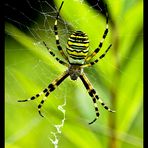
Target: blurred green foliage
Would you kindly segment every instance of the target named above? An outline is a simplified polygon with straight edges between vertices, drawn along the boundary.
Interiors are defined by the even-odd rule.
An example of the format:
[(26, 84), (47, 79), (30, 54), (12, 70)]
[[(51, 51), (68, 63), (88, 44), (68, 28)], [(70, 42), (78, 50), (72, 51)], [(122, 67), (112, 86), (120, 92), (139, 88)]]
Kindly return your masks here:
[[(107, 1), (110, 18), (109, 33), (104, 43), (99, 55), (112, 43), (112, 47), (106, 57), (93, 67), (85, 70), (88, 77), (94, 86), (99, 95), (111, 108), (116, 110), (116, 113), (109, 113), (98, 103), (100, 111), (100, 118), (92, 125), (88, 125), (95, 115), (92, 101), (80, 80), (73, 82), (68, 78), (49, 96), (42, 109), (45, 118), (40, 117), (37, 110), (37, 106), (42, 98), (32, 101), (24, 103), (18, 103), (17, 100), (21, 99), (25, 99), (41, 91), (64, 71), (65, 67), (61, 65), (50, 56), (42, 44), (34, 44), (35, 40), (14, 26), (6, 22), (5, 57), (5, 148), (29, 148), (54, 147), (49, 138), (53, 136), (50, 131), (55, 131), (54, 124), (60, 124), (63, 118), (63, 114), (58, 110), (57, 106), (64, 103), (66, 98), (66, 106), (63, 107), (66, 111), (66, 119), (60, 135), (59, 133), (59, 147), (84, 148), (143, 148), (143, 1), (139, 0), (123, 1), (121, 0)], [(90, 39), (90, 51), (96, 48), (105, 28), (105, 18), (96, 11), (87, 5), (83, 5), (77, 0), (65, 0), (63, 7), (60, 13), (62, 18), (73, 25), (75, 30), (81, 30), (86, 32)], [(59, 7), (61, 3), (59, 0), (55, 0), (55, 4)], [(55, 43), (52, 44), (49, 47), (55, 47)], [(54, 36), (49, 40), (55, 40)], [(59, 55), (56, 51), (56, 48), (52, 49)], [(50, 24), (53, 25), (53, 20)]]

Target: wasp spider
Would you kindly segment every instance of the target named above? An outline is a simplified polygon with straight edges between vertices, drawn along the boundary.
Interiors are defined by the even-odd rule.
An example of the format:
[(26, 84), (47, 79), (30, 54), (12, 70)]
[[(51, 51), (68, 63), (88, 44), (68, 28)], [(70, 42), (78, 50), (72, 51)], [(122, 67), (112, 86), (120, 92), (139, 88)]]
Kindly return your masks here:
[(56, 40), (56, 44), (59, 51), (64, 58), (67, 62), (66, 62), (62, 60), (57, 57), (56, 56), (46, 44), (43, 40), (44, 45), (52, 56), (61, 64), (66, 66), (68, 69), (61, 75), (50, 84), (41, 92), (35, 95), (28, 99), (24, 100), (18, 100), (18, 102), (24, 102), (36, 99), (37, 98), (43, 94), (45, 96), (38, 106), (38, 110), (39, 114), (43, 117), (40, 110), (44, 102), (52, 91), (54, 91), (69, 75), (71, 79), (72, 80), (76, 80), (80, 78), (92, 99), (94, 106), (96, 114), (95, 118), (92, 122), (88, 123), (91, 124), (95, 122), (99, 116), (99, 112), (97, 104), (98, 100), (104, 108), (110, 112), (114, 112), (106, 105), (105, 104), (96, 93), (96, 92), (89, 80), (86, 76), (83, 70), (85, 67), (89, 67), (95, 64), (104, 57), (109, 50), (111, 46), (110, 44), (109, 46), (106, 50), (99, 58), (95, 60), (90, 62), (91, 59), (98, 53), (101, 48), (103, 44), (103, 42), (107, 35), (108, 31), (108, 14), (106, 11), (106, 26), (102, 39), (99, 44), (97, 48), (94, 51), (94, 52), (89, 55), (88, 56), (89, 48), (89, 42), (87, 34), (81, 31), (76, 31), (72, 33), (68, 39), (66, 50), (65, 54), (60, 44), (58, 33), (57, 22), (58, 24), (59, 13), (61, 9), (64, 2), (63, 0), (62, 2), (58, 12), (57, 13), (56, 19), (54, 25), (54, 31)]

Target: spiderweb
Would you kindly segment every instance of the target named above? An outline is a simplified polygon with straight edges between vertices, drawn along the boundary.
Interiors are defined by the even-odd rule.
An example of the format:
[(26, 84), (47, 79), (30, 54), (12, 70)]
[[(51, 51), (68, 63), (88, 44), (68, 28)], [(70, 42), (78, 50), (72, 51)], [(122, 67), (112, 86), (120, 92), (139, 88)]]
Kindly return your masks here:
[[(43, 0), (31, 1), (33, 0), (25, 0), (23, 3), (28, 11), (22, 10), (10, 2), (6, 2), (5, 4), (7, 12), (5, 17), (7, 22), (11, 23), (28, 36), (32, 38), (34, 47), (38, 47), (42, 46), (42, 41), (45, 41), (48, 45), (48, 47), (52, 48), (54, 53), (58, 56), (60, 55), (56, 48), (54, 32), (53, 27), (56, 16), (56, 13), (59, 7), (55, 6), (53, 1)], [(17, 92), (10, 87), (9, 92), (11, 93), (6, 94), (7, 100), (10, 104), (15, 104), (14, 101), (18, 96), (22, 96), (27, 98), (26, 91), (33, 95), (29, 88), (25, 89), (19, 84), (20, 82), (17, 78), (12, 72), (14, 67), (19, 67), (19, 70), (26, 69), (27, 71), (28, 62), (32, 63), (33, 67), (29, 67), (29, 72), (25, 74), (28, 75), (28, 81), (31, 81), (31, 78), (34, 77), (35, 84), (31, 83), (33, 88), (38, 90), (34, 92), (39, 92), (43, 89), (38, 89), (48, 86), (48, 84), (60, 74), (58, 68), (50, 70), (49, 65), (52, 67), (54, 64), (52, 65), (45, 63), (40, 59), (33, 57), (29, 56), (25, 52), (26, 49), (23, 49), (17, 46), (13, 48), (8, 45), (8, 51), (10, 55), (13, 54), (23, 55), (25, 57), (29, 57), (27, 65), (25, 64), (26, 60), (17, 61), (17, 59), (13, 59), (13, 63), (8, 63), (5, 69), (7, 74), (6, 86), (11, 86), (15, 84), (17, 88), (22, 90), (22, 92)], [(49, 141), (53, 144), (55, 148), (59, 147), (59, 144), (62, 133), (62, 128), (64, 127), (64, 123), (66, 119), (66, 112), (67, 100), (69, 93), (70, 87), (69, 90), (63, 82), (62, 87), (57, 88), (56, 92), (53, 92), (49, 97), (56, 99), (57, 103), (55, 106), (60, 113), (57, 110), (57, 115), (61, 113), (61, 118), (59, 122), (55, 124), (54, 119), (47, 116), (50, 111), (46, 108), (51, 108), (45, 104), (41, 112), (44, 112), (46, 121), (51, 125), (52, 123), (52, 128), (48, 131), (49, 135)], [(58, 22), (58, 31), (60, 38), (61, 45), (65, 50), (66, 40), (73, 31), (74, 30), (79, 30), (81, 27), (78, 25), (81, 20), (79, 18), (70, 21), (66, 21), (61, 15)], [(77, 98), (83, 98), (78, 102), (82, 102), (77, 107), (71, 106), (71, 110), (76, 110), (79, 108), (83, 108), (85, 112), (92, 104), (91, 100), (85, 98), (90, 96), (84, 93), (76, 94)], [(86, 70), (90, 76), (88, 77), (93, 81), (94, 88), (100, 79), (104, 80), (109, 83), (111, 83), (111, 81), (105, 74), (106, 71), (102, 71), (101, 75), (100, 73), (101, 78), (96, 77), (95, 71)], [(101, 39), (105, 26), (105, 20), (104, 18), (103, 25), (99, 27), (102, 31), (97, 38), (92, 38), (90, 33), (90, 40), (92, 49), (94, 49), (98, 43), (98, 37)], [(93, 16), (95, 19), (98, 15), (102, 17), (103, 9), (99, 4), (99, 0), (87, 7), (90, 8), (86, 11), (89, 11), (95, 8), (101, 12), (94, 15)], [(125, 73), (119, 68), (110, 62), (110, 58), (106, 57), (106, 60), (104, 60), (104, 63), (110, 66), (119, 71), (119, 73)], [(11, 31), (7, 31), (7, 37), (9, 40), (9, 36), (13, 36), (22, 37), (19, 33)], [(30, 109), (35, 107), (34, 116), (37, 112), (36, 107), (39, 103), (37, 100), (36, 103), (31, 103)], [(99, 90), (101, 94), (105, 94), (106, 98), (108, 98), (104, 87), (104, 88), (100, 87)], [(75, 0), (75, 2), (79, 2), (83, 6), (88, 4), (83, 0)], [(48, 99), (46, 104), (52, 104), (53, 99)], [(81, 14), (85, 16), (83, 17), (87, 27), (87, 22), (85, 14)], [(93, 107), (89, 114), (90, 120), (93, 111)], [(79, 86), (80, 82), (77, 83), (78, 89), (82, 89)], [(128, 60), (131, 57), (122, 57)], [(59, 66), (61, 72), (64, 68)], [(15, 96), (12, 101), (11, 96)], [(111, 42), (110, 37), (107, 41)], [(50, 73), (50, 79), (48, 75), (46, 75)], [(60, 101), (57, 100), (61, 97)], [(105, 45), (106, 48), (109, 45)], [(25, 65), (22, 68), (21, 65)], [(41, 74), (38, 76), (38, 72)], [(38, 120), (36, 123), (40, 123)], [(46, 50), (45, 48), (42, 50)], [(19, 75), (17, 72), (17, 76)], [(28, 86), (26, 83), (26, 87)], [(41, 86), (38, 88), (37, 86)], [(23, 109), (25, 110), (25, 106)], [(61, 12), (62, 15), (62, 9)]]
[[(34, 1), (26, 0), (24, 4), (27, 7), (28, 11), (31, 11), (33, 15), (27, 13), (17, 8), (11, 4), (7, 3), (5, 4), (6, 8), (11, 12), (5, 16), (6, 20), (14, 25), (20, 30), (26, 33), (26, 34), (34, 39), (34, 43), (32, 43), (36, 46), (38, 46), (42, 43), (43, 39), (44, 41), (49, 43), (48, 46), (54, 48), (52, 49), (56, 49), (53, 27), (56, 16), (57, 8), (56, 9), (50, 1), (50, 3), (46, 0), (42, 1), (38, 0), (39, 1)], [(63, 113), (63, 119), (62, 119), (60, 124), (56, 124), (52, 126), (56, 129), (52, 129), (54, 130), (50, 132), (49, 138), (55, 147), (55, 148), (58, 147), (58, 141), (59, 143), (58, 135), (61, 134), (61, 129), (64, 125), (65, 118), (65, 114), (66, 110), (65, 111), (64, 107), (66, 104), (66, 95), (64, 101), (63, 105), (58, 105), (58, 109)], [(72, 23), (69, 23), (65, 21), (60, 17), (58, 22), (58, 26), (63, 26), (58, 28), (60, 39), (62, 46), (65, 46), (65, 38), (66, 40), (73, 30), (74, 27)], [(41, 60), (37, 60), (36, 59), (34, 67), (29, 71), (35, 71), (33, 70), (39, 69), (40, 71), (43, 75), (39, 77), (38, 76), (38, 80), (47, 85), (47, 81), (49, 84), (49, 81), (45, 80), (48, 76), (43, 74), (47, 72), (46, 65), (45, 67), (39, 65), (43, 62)], [(16, 33), (14, 35), (14, 33), (10, 31), (6, 34), (11, 36), (11, 35), (19, 37), (20, 35)], [(12, 74), (10, 69), (6, 67), (7, 72)], [(80, 0), (81, 5), (87, 5), (82, 1), (84, 0)], [(54, 74), (50, 72), (50, 76), (54, 78)], [(20, 49), (15, 49), (15, 52), (20, 52)], [(13, 65), (17, 65), (17, 61), (15, 61)], [(46, 111), (44, 107), (43, 109), (44, 113), (49, 111)], [(51, 119), (47, 117), (46, 120), (51, 120)], [(75, 22), (79, 22), (78, 18)], [(17, 81), (14, 77), (16, 76), (11, 76)], [(60, 96), (56, 94), (57, 98)], [(76, 0), (76, 3), (80, 1)], [(19, 16), (16, 19), (15, 16)], [(8, 99), (11, 96), (7, 96)], [(25, 60), (24, 63), (22, 60), (22, 64), (24, 64)], [(9, 81), (8, 81), (10, 86), (11, 85)], [(63, 91), (66, 92), (66, 89)], [(15, 93), (14, 90), (13, 93)], [(10, 14), (12, 13), (13, 15)], [(21, 63), (20, 61), (19, 64)]]
[[(30, 9), (33, 15), (33, 16), (29, 14), (25, 11), (25, 12), (14, 6), (12, 5), (14, 4), (6, 3), (5, 5), (7, 9), (10, 13), (8, 13), (5, 17), (7, 21), (14, 25), (20, 30), (24, 32), (29, 36), (30, 36), (34, 39), (34, 43), (32, 43), (36, 46), (40, 46), (41, 41), (48, 41), (50, 47), (54, 49), (56, 49), (55, 43), (55, 39), (53, 29), (53, 25), (55, 20), (57, 9), (53, 7), (53, 4), (45, 0), (46, 1), (31, 1), (27, 0), (23, 3), (27, 8), (29, 12)], [(63, 104), (58, 106), (57, 108), (62, 112), (63, 116), (60, 124), (54, 124), (53, 126), (54, 128), (50, 131), (49, 138), (51, 142), (54, 146), (56, 148), (58, 147), (59, 139), (58, 137), (61, 133), (61, 129), (64, 125), (65, 118), (65, 114), (66, 110), (65, 111), (64, 107), (66, 104), (66, 95), (64, 98)], [(65, 45), (64, 39), (68, 37), (71, 32), (71, 30), (72, 26), (65, 21), (63, 19), (59, 18), (58, 25), (63, 27), (59, 28), (58, 31), (61, 39), (60, 40), (62, 44), (64, 43)], [(48, 71), (46, 66), (41, 64), (43, 62), (40, 60), (35, 60), (35, 64), (33, 68), (29, 70), (34, 71), (38, 68), (43, 75), (37, 78), (39, 82), (40, 80), (46, 87), (47, 83), (51, 83), (47, 79), (47, 75), (44, 75)], [(9, 66), (6, 66), (6, 71), (8, 75), (6, 82), (8, 85), (12, 86), (11, 82), (13, 81), (18, 84), (19, 83), (17, 79), (13, 74)], [(20, 132), (13, 137), (9, 137), (8, 141), (14, 141), (21, 137), (20, 135), (25, 135)], [(10, 94), (6, 94), (7, 102), (11, 96), (16, 96), (16, 92), (12, 89), (8, 91), (12, 92)], [(11, 54), (11, 51), (16, 53), (23, 52), (20, 48), (18, 49), (15, 48), (13, 51), (13, 47), (8, 49)], [(21, 37), (20, 34), (14, 33), (10, 31), (6, 35)], [(13, 67), (18, 66), (17, 61), (14, 61), (13, 66), (11, 65)], [(23, 61), (24, 60), (20, 61), (19, 60), (19, 64), (23, 64), (24, 65), (25, 60)], [(54, 72), (53, 74), (50, 70), (50, 77), (54, 76)], [(36, 16), (40, 21), (36, 20), (32, 17)], [(45, 117), (50, 123), (51, 118)], [(25, 127), (26, 131), (30, 131), (31, 125), (30, 123), (30, 129), (26, 128)], [(57, 98), (61, 96), (56, 94)], [(42, 76), (45, 78), (46, 76), (46, 80), (41, 78), (43, 77)], [(47, 112), (44, 107), (43, 111)], [(33, 60), (31, 59), (27, 59), (31, 61)], [(66, 92), (66, 89), (64, 89), (64, 92)], [(12, 75), (12, 79), (10, 78)], [(26, 93), (24, 90), (24, 94)], [(80, 2), (83, 3), (83, 1)], [(14, 17), (17, 16), (17, 18)], [(10, 14), (12, 13), (13, 15)]]

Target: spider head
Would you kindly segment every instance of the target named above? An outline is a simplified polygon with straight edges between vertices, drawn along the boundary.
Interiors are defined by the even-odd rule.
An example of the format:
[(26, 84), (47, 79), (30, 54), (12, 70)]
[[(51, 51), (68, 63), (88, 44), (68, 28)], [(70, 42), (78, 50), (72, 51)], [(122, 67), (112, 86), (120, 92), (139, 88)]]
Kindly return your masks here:
[(68, 39), (66, 51), (67, 51), (68, 57), (70, 63), (79, 64), (84, 64), (85, 60), (86, 57), (88, 53), (89, 43), (88, 37), (87, 34), (81, 31), (76, 31), (72, 33)]
[(70, 65), (68, 69), (68, 72), (70, 76), (71, 80), (77, 80), (77, 79), (83, 71), (83, 69), (78, 65)]

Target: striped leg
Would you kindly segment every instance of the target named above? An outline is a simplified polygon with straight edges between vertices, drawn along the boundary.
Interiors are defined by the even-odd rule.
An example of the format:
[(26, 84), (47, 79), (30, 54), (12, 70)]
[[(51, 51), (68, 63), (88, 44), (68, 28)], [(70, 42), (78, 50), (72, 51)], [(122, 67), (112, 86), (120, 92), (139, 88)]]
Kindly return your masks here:
[(46, 97), (42, 100), (41, 100), (40, 104), (38, 106), (38, 110), (40, 115), (43, 117), (43, 115), (42, 115), (40, 110), (44, 102), (47, 98), (50, 93), (56, 89), (54, 88), (57, 88), (69, 75), (70, 74), (66, 71), (67, 72), (64, 72), (61, 76), (56, 79), (50, 84), (49, 83), (45, 96)]
[(58, 29), (57, 25), (60, 11), (64, 2), (63, 0), (61, 4), (61, 5), (57, 13), (57, 14), (54, 26), (54, 31), (56, 40), (56, 44), (59, 51), (63, 57), (67, 60), (67, 58), (60, 44), (58, 33)]
[(95, 122), (99, 116), (99, 112), (98, 107), (96, 101), (98, 100), (104, 108), (110, 112), (116, 112), (114, 111), (113, 111), (107, 106), (105, 104), (99, 97), (96, 93), (96, 92), (93, 87), (92, 85), (84, 73), (83, 72), (80, 76), (80, 80), (81, 79), (89, 94), (92, 98), (94, 105), (96, 113), (96, 117), (92, 122), (88, 123), (91, 124)]
[(68, 64), (65, 62), (61, 60), (57, 57), (56, 56), (46, 44), (43, 40), (44, 47), (45, 46), (50, 54), (51, 55), (56, 59), (59, 63), (68, 67)]
[[(106, 28), (104, 32), (102, 39), (100, 42), (98, 48), (95, 49), (94, 52), (86, 58), (86, 61), (88, 61), (93, 58), (100, 50), (102, 48), (103, 45), (103, 43), (108, 33), (108, 12), (106, 11)], [(107, 10), (107, 9), (106, 9)]]
[(98, 60), (100, 60), (105, 57), (105, 56), (109, 50), (112, 45), (112, 43), (106, 50), (99, 58), (100, 59), (96, 59), (96, 60), (91, 62), (87, 64), (82, 65), (81, 67), (83, 68), (92, 66), (97, 63), (100, 61)]
[(39, 114), (43, 117), (44, 116), (40, 113), (42, 112), (40, 111), (42, 106), (44, 102), (52, 91), (54, 91), (56, 87), (60, 85), (62, 81), (63, 82), (69, 75), (69, 74), (66, 70), (61, 76), (56, 79), (50, 84), (49, 83), (48, 88), (45, 88), (41, 93), (37, 94), (36, 95), (31, 97), (31, 98), (24, 100), (18, 100), (18, 102), (24, 102), (36, 99), (37, 98), (43, 94), (45, 95), (45, 96), (38, 106), (38, 110)]
[(31, 97), (31, 98), (23, 100), (18, 100), (18, 102), (25, 102), (36, 99), (37, 98), (43, 94), (45, 90), (43, 90), (43, 91), (39, 93), (34, 96)]

